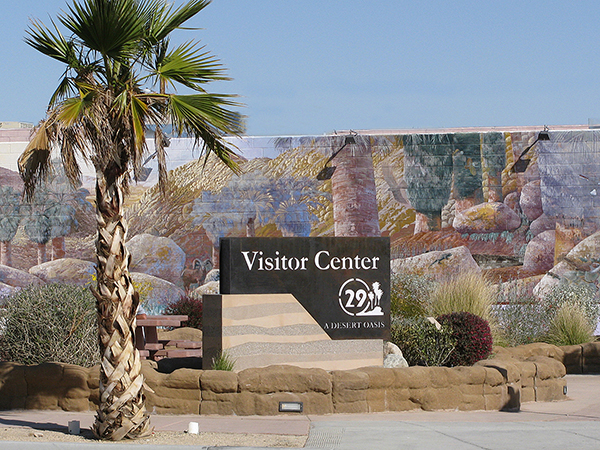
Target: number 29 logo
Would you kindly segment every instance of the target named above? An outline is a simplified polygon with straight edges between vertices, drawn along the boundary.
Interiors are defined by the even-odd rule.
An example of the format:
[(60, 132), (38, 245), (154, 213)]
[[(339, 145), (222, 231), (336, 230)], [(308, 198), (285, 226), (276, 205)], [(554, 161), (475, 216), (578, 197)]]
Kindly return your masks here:
[(360, 278), (351, 278), (342, 284), (339, 291), (339, 302), (340, 306), (345, 313), (351, 316), (378, 316), (383, 315), (383, 310), (381, 309), (380, 302), (383, 292), (380, 287), (380, 283), (374, 282), (371, 286)]

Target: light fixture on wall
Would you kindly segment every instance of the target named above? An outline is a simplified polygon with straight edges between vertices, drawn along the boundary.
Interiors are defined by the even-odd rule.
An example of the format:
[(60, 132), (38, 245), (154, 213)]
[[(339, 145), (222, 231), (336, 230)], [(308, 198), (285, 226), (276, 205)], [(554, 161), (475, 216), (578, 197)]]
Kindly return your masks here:
[(322, 170), (317, 174), (316, 178), (321, 181), (330, 179), (335, 171), (336, 167), (327, 165), (348, 145), (352, 145), (356, 143), (354, 135), (349, 135), (344, 138), (344, 143), (340, 149), (333, 153), (330, 157), (326, 162)]
[(303, 402), (295, 401), (290, 401), (286, 402), (279, 402), (279, 406), (278, 411), (281, 412), (291, 412), (302, 413), (303, 411)]
[(509, 170), (517, 173), (521, 173), (525, 172), (531, 160), (529, 159), (521, 159), (540, 141), (549, 141), (550, 139), (549, 130), (547, 126), (544, 126), (544, 130), (540, 131), (537, 137), (534, 142), (525, 149), (519, 156), (515, 162)]

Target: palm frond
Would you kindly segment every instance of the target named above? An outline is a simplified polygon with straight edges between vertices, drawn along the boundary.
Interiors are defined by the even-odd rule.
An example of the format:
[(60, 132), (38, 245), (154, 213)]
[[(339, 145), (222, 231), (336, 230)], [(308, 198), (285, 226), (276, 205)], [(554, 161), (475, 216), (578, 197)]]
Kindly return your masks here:
[(54, 93), (52, 95), (49, 103), (50, 107), (55, 106), (59, 99), (68, 97), (74, 90), (74, 84), (72, 78), (66, 75), (62, 79)]
[(47, 121), (42, 121), (38, 127), (34, 132), (32, 138), (24, 151), (20, 156), (18, 160), (18, 169), (24, 183), (25, 192), (25, 196), (28, 200), (32, 199), (35, 193), (35, 188), (45, 180), (51, 168), (51, 162), (50, 157), (51, 149), (50, 144), (52, 140), (51, 131), (49, 130)]
[(25, 42), (32, 47), (42, 53), (69, 66), (77, 63), (76, 55), (73, 43), (65, 39), (56, 26), (55, 22), (52, 22), (56, 32), (51, 31), (38, 20), (32, 20), (30, 27), (26, 32), (28, 36), (25, 38)]
[(149, 25), (149, 36), (153, 43), (157, 43), (165, 39), (176, 29), (181, 27), (181, 25), (190, 19), (211, 3), (211, 0), (190, 0), (189, 2), (172, 12), (172, 7), (166, 5), (165, 0), (156, 0), (151, 3), (155, 3), (154, 20)]
[(128, 57), (138, 48), (139, 42), (145, 38), (144, 26), (145, 26), (144, 18), (139, 14), (140, 10), (139, 2), (135, 0), (85, 0), (81, 4), (76, 2), (69, 6), (69, 14), (59, 14), (59, 19), (63, 25), (79, 38), (84, 46), (104, 56), (118, 61)]
[(206, 51), (203, 52), (204, 47), (198, 47), (192, 42), (188, 42), (181, 45), (172, 51), (158, 56), (163, 58), (157, 58), (156, 65), (156, 74), (159, 79), (170, 83), (177, 82), (183, 85), (196, 90), (201, 90), (199, 85), (207, 82), (219, 80), (230, 80), (230, 78), (224, 75), (225, 71), (218, 59)]

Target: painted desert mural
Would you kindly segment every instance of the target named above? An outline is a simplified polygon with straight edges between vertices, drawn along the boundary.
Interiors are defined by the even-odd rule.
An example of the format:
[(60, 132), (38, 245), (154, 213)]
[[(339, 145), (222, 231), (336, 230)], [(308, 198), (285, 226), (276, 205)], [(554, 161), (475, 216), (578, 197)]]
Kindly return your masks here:
[[(184, 292), (195, 294), (218, 291), (219, 239), (228, 236), (390, 236), (393, 270), (404, 270), (435, 276), (449, 276), (466, 267), (486, 272), (496, 283), (523, 281), (540, 290), (560, 283), (585, 283), (596, 287), (600, 266), (598, 231), (600, 227), (600, 130), (588, 129), (560, 130), (537, 129), (509, 131), (366, 133), (347, 132), (318, 136), (260, 138), (243, 137), (230, 140), (239, 148), (240, 175), (234, 174), (214, 157), (199, 157), (188, 139), (170, 139), (169, 179), (165, 195), (159, 192), (151, 142), (142, 178), (133, 184), (126, 204), (133, 279), (148, 311), (160, 311), (169, 298)], [(23, 201), (23, 184), (14, 167), (0, 167), (0, 227), (2, 282), (0, 290), (4, 296), (35, 279), (84, 283), (93, 282), (95, 225), (92, 173), (84, 173), (80, 187), (69, 185), (57, 159), (52, 174), (31, 203)]]

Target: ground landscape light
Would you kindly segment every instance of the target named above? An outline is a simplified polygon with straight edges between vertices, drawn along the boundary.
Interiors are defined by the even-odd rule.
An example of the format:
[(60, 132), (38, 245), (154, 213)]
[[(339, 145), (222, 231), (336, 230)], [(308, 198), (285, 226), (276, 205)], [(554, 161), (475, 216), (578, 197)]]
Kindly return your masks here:
[(299, 413), (303, 412), (303, 402), (279, 402), (279, 412), (295, 412)]

